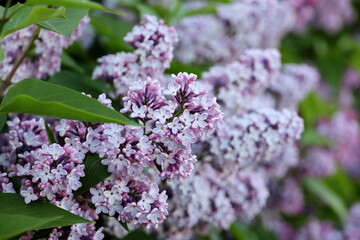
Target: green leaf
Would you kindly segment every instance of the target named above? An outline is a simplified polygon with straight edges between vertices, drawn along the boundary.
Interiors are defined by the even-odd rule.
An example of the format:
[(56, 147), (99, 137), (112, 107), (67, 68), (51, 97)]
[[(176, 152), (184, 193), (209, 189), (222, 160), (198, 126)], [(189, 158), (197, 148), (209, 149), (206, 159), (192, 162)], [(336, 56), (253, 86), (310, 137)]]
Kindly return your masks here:
[[(15, 236), (23, 232), (30, 230), (52, 228), (62, 226), (67, 226), (79, 223), (91, 223), (91, 221), (78, 216), (56, 206), (40, 200), (26, 204), (23, 197), (21, 195), (12, 193), (0, 193), (0, 240), (11, 236)], [(9, 221), (10, 225), (8, 225), (7, 218)], [(13, 217), (9, 217), (10, 214)]]
[(61, 216), (55, 216), (51, 218), (37, 218), (30, 216), (23, 215), (5, 214), (0, 214), (0, 239), (11, 239), (11, 238), (31, 230), (37, 229), (44, 225), (54, 221), (58, 220), (63, 217)]
[(31, 25), (36, 24), (43, 21), (51, 19), (61, 19), (65, 18), (65, 7), (59, 7), (58, 9), (54, 9), (41, 6), (31, 7), (33, 6), (25, 6), (21, 4), (18, 4), (8, 9), (8, 16), (16, 11), (12, 17), (5, 24), (3, 30), (1, 34), (1, 39), (7, 35), (11, 33)]
[(351, 206), (353, 202), (359, 201), (358, 196), (358, 192), (356, 186), (356, 185), (352, 180), (340, 166), (339, 165), (334, 175), (324, 178), (323, 180), (325, 184), (340, 196), (342, 196), (342, 199), (347, 202), (347, 206)]
[(132, 30), (132, 25), (113, 18), (109, 16), (101, 15), (90, 15), (91, 23), (94, 27), (96, 31), (101, 37), (100, 39), (108, 49), (112, 52), (126, 51), (127, 52), (133, 51), (133, 48), (123, 40), (125, 35)]
[(231, 225), (230, 230), (231, 234), (238, 240), (258, 240), (258, 239), (255, 233), (249, 228), (241, 223), (236, 222)]
[(65, 37), (70, 38), (75, 29), (79, 26), (80, 21), (88, 14), (88, 10), (86, 9), (72, 8), (67, 8), (65, 14), (66, 19), (60, 18), (56, 18), (45, 21), (40, 22), (38, 25), (44, 28), (55, 32), (65, 36)]
[(330, 139), (318, 134), (314, 129), (310, 128), (306, 128), (302, 135), (301, 140), (302, 145), (306, 147), (315, 146), (330, 147), (332, 146), (332, 142)]
[(7, 118), (7, 114), (3, 113), (1, 113), (0, 116), (0, 133), (5, 125)]
[(119, 222), (124, 229), (128, 232), (130, 232), (129, 228), (127, 224), (128, 223), (126, 223), (119, 221)]
[(16, 84), (6, 93), (0, 106), (0, 113), (25, 113), (29, 114), (76, 120), (92, 122), (109, 122), (127, 125), (142, 126), (129, 120), (125, 116), (118, 112), (105, 106), (95, 99), (86, 96), (76, 91), (54, 84), (43, 82), (45, 81), (29, 78), (23, 80)]
[(175, 74), (179, 73), (180, 72), (184, 72), (193, 73), (197, 75), (199, 80), (200, 78), (202, 73), (208, 70), (210, 66), (210, 65), (197, 66), (193, 64), (186, 64), (173, 60), (170, 65), (170, 68), (166, 70), (166, 73)]
[(204, 14), (215, 14), (217, 12), (216, 9), (216, 5), (214, 4), (210, 4), (205, 7), (197, 9), (189, 10), (183, 15), (188, 16)]
[(347, 216), (347, 210), (343, 201), (341, 197), (339, 196), (331, 189), (321, 180), (315, 179), (305, 179), (304, 182), (304, 186), (308, 191), (319, 199), (325, 204), (331, 208), (341, 221), (345, 220)]
[(2, 47), (0, 44), (0, 62), (4, 60), (5, 59), (5, 55)]
[(86, 192), (92, 187), (103, 181), (105, 179), (110, 176), (110, 174), (107, 170), (107, 167), (101, 163), (101, 160), (98, 155), (92, 154), (88, 154), (85, 159), (83, 163), (85, 167), (84, 171), (85, 175), (81, 180), (82, 185), (73, 195), (78, 196)]
[(109, 89), (104, 82), (103, 82), (99, 80), (93, 80), (88, 76), (74, 72), (68, 71), (69, 70), (64, 70), (52, 76), (48, 81), (49, 83), (53, 83), (59, 85), (81, 92), (84, 92), (90, 94), (94, 97), (96, 97), (101, 94), (109, 91)]
[(56, 141), (54, 136), (45, 118), (43, 118), (45, 127), (48, 140), (50, 144), (57, 143), (57, 141)]
[(86, 0), (27, 0), (25, 4), (32, 5), (41, 4), (45, 5), (56, 6), (61, 6), (77, 8), (85, 9), (98, 10), (112, 13), (120, 15), (125, 16), (125, 13), (117, 10), (114, 10), (106, 8), (100, 4), (92, 1)]
[(84, 74), (85, 72), (83, 68), (77, 64), (75, 60), (65, 51), (64, 51), (61, 56), (61, 60), (62, 66), (68, 67), (69, 68), (80, 73)]
[(136, 8), (140, 15), (140, 18), (143, 19), (145, 15), (152, 15), (158, 17), (156, 18), (160, 18), (160, 17), (158, 13), (155, 9), (148, 5), (142, 4), (138, 4), (137, 3)]
[(330, 117), (336, 110), (336, 109), (332, 104), (325, 102), (316, 92), (312, 92), (308, 94), (308, 95), (299, 105), (300, 115), (304, 120), (306, 128), (313, 127), (317, 120), (322, 117)]

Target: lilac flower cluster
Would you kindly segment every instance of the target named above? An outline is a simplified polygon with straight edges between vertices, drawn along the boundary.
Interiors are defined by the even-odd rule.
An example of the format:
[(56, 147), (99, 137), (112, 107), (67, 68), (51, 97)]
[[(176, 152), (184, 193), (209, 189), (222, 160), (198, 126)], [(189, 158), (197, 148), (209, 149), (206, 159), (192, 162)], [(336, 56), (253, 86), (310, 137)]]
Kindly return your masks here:
[[(137, 119), (152, 130), (148, 132), (140, 141), (143, 145), (140, 149), (150, 145), (152, 141), (158, 143), (148, 149), (152, 151), (152, 158), (157, 164), (161, 166), (161, 177), (182, 179), (188, 176), (193, 168), (193, 164), (196, 160), (196, 156), (192, 155), (190, 146), (198, 139), (208, 137), (221, 124), (222, 116), (218, 105), (214, 99), (206, 97), (206, 90), (204, 86), (195, 81), (197, 75), (184, 73), (179, 73), (177, 76), (173, 75), (174, 81), (168, 85), (167, 89), (162, 89), (157, 81), (153, 81), (149, 78), (145, 81), (140, 80), (131, 86), (127, 96), (122, 99), (125, 103), (125, 107), (121, 112), (130, 112), (132, 117)], [(168, 100), (165, 95), (169, 96)]]
[[(294, 22), (292, 7), (286, 2), (274, 0), (258, 1), (260, 0), (247, 0), (243, 1), (239, 1), (229, 4), (218, 4), (216, 16), (208, 15), (186, 17), (180, 21), (177, 27), (180, 41), (175, 53), (176, 58), (181, 61), (186, 63), (197, 62), (229, 62), (238, 58), (246, 49), (253, 48), (265, 48), (276, 47), (284, 35), (291, 30)], [(221, 45), (221, 48), (217, 47)]]
[[(234, 113), (240, 114), (248, 109), (256, 108), (257, 103), (256, 99), (263, 94), (266, 89), (275, 81), (277, 73), (281, 66), (280, 55), (276, 49), (268, 49), (264, 50), (254, 49), (244, 51), (246, 52), (238, 58), (238, 60), (224, 66), (215, 66), (203, 74), (203, 80), (207, 85), (208, 89), (217, 97), (224, 107), (224, 111)], [(262, 103), (262, 106), (257, 107), (271, 107), (271, 105), (267, 106)]]
[(331, 33), (336, 32), (341, 29), (343, 25), (353, 21), (355, 17), (352, 8), (351, 4), (351, 0), (344, 0), (340, 1), (334, 0), (288, 0), (288, 1), (294, 9), (296, 15), (296, 19), (295, 30), (300, 32), (305, 30), (309, 25), (314, 25), (323, 29)]
[(330, 149), (326, 148), (316, 147), (314, 147), (306, 150), (306, 157), (302, 160), (299, 167), (303, 172), (306, 175), (316, 177), (322, 177), (329, 176), (334, 174), (336, 169), (336, 161), (335, 157), (333, 153)]
[[(61, 145), (56, 143), (49, 144), (43, 119), (25, 115), (15, 115), (7, 122), (8, 132), (0, 136), (3, 140), (1, 149), (0, 160), (0, 168), (2, 173), (0, 178), (2, 185), (0, 188), (0, 192), (19, 192), (24, 198), (25, 203), (29, 203), (43, 197), (54, 204), (71, 212), (92, 221), (98, 218), (94, 211), (81, 201), (73, 199), (73, 193), (83, 185), (80, 180), (84, 175), (84, 166), (83, 161), (85, 156), (83, 153), (83, 146), (79, 139), (64, 138)], [(57, 238), (64, 235), (69, 237), (69, 239), (80, 239), (80, 236), (88, 237), (88, 239), (102, 239), (101, 229), (96, 230), (94, 224), (77, 224), (64, 231), (60, 228), (54, 229), (49, 237)], [(34, 237), (35, 232), (27, 232), (23, 239)], [(20, 188), (13, 188), (13, 181), (20, 183)], [(61, 126), (54, 122), (55, 128)]]
[[(190, 146), (198, 138), (208, 136), (218, 127), (222, 117), (218, 106), (214, 100), (205, 96), (206, 92), (205, 88), (197, 83), (195, 75), (180, 72), (166, 90), (161, 88), (158, 82), (149, 78), (145, 81), (134, 82), (123, 101), (132, 108), (122, 110), (130, 111), (132, 116), (147, 125), (147, 129), (105, 123), (105, 124), (88, 123), (69, 120), (52, 121), (51, 128), (57, 132), (56, 137), (61, 144), (49, 144), (43, 120), (30, 116), (20, 115), (7, 123), (9, 130), (2, 138), (4, 143), (1, 149), (0, 162), (2, 170), (0, 191), (5, 192), (16, 192), (8, 178), (17, 178), (21, 184), (20, 192), (26, 203), (45, 197), (51, 202), (90, 220), (97, 219), (100, 213), (116, 216), (119, 221), (150, 227), (155, 227), (164, 220), (168, 213), (167, 196), (165, 191), (160, 192), (158, 185), (142, 174), (144, 167), (159, 167), (161, 179), (184, 178), (188, 176), (197, 157), (192, 155)], [(103, 158), (102, 163), (107, 165), (111, 176), (90, 190), (91, 201), (97, 209), (89, 217), (86, 209), (79, 208), (80, 202), (73, 198), (73, 193), (83, 185), (80, 180), (84, 175), (84, 158), (89, 153), (96, 154)], [(98, 234), (93, 225), (82, 224), (72, 226), (73, 230), (70, 234), (89, 236)], [(102, 94), (98, 100), (111, 108), (111, 101)], [(165, 95), (172, 96), (173, 100), (166, 99)]]
[(293, 143), (285, 146), (280, 149), (275, 153), (274, 153), (273, 157), (264, 161), (259, 162), (256, 167), (257, 171), (261, 172), (269, 180), (276, 179), (284, 177), (289, 170), (289, 169), (293, 168), (297, 166), (299, 162), (299, 150), (297, 144)]
[[(35, 47), (34, 48), (35, 56), (31, 57), (29, 56), (25, 58), (14, 75), (11, 80), (12, 83), (16, 83), (25, 78), (32, 77), (40, 79), (44, 79), (60, 71), (61, 59), (61, 55), (64, 49), (71, 45), (75, 40), (81, 36), (85, 26), (89, 23), (90, 19), (86, 17), (81, 20), (79, 25), (73, 33), (70, 39), (57, 33), (45, 29), (41, 29), (39, 34), (34, 43)], [(4, 51), (5, 59), (0, 64), (0, 77), (4, 80), (8, 75), (24, 50), (35, 33), (35, 24), (15, 32), (5, 37), (1, 42), (1, 46)]]
[(360, 203), (356, 203), (350, 208), (346, 225), (345, 224), (344, 234), (345, 240), (358, 239), (360, 239)]
[(360, 128), (359, 124), (357, 120), (358, 118), (357, 113), (351, 110), (343, 110), (345, 111), (340, 111), (335, 114), (332, 119), (322, 121), (318, 127), (318, 131), (323, 135), (327, 137), (333, 141), (333, 146), (330, 150), (336, 160), (341, 164), (343, 168), (351, 174), (355, 176), (359, 174), (360, 170), (360, 162), (359, 158), (360, 144)]
[(268, 229), (272, 230), (277, 235), (280, 240), (301, 240), (305, 239), (314, 240), (322, 239), (329, 240), (355, 240), (360, 239), (360, 203), (355, 203), (350, 209), (346, 220), (342, 228), (336, 229), (333, 223), (328, 221), (318, 220), (313, 218), (299, 229), (295, 229), (294, 227), (280, 219), (279, 216), (275, 215), (269, 211), (263, 214), (263, 218), (264, 223)]
[(268, 184), (271, 179), (285, 174), (288, 168), (297, 164), (298, 154), (295, 144), (300, 137), (304, 127), (302, 119), (293, 111), (285, 109), (281, 111), (274, 110), (273, 106), (260, 105), (258, 101), (265, 96), (275, 102), (274, 98), (266, 92), (272, 85), (280, 69), (280, 54), (274, 49), (261, 50), (254, 49), (247, 51), (234, 62), (224, 66), (214, 66), (208, 73), (204, 73), (202, 80), (213, 95), (217, 97), (224, 113), (224, 123), (216, 130), (214, 135), (195, 144), (193, 148), (201, 162), (196, 164), (192, 175), (182, 182), (176, 181), (169, 186), (169, 192), (174, 194), (169, 199), (169, 216), (164, 225), (164, 229), (160, 229), (160, 234), (170, 239), (189, 239), (192, 234), (206, 234), (210, 228), (227, 229), (234, 220), (249, 222), (263, 209), (269, 195)]
[(176, 59), (182, 62), (186, 63), (199, 62), (203, 63), (209, 61), (215, 62), (224, 61), (231, 57), (230, 38), (226, 37), (226, 30), (223, 24), (217, 17), (210, 15), (197, 15), (188, 17), (181, 20), (176, 27), (176, 29), (179, 34), (179, 42), (176, 48), (175, 55)]
[(231, 50), (235, 52), (235, 57), (242, 53), (245, 49), (254, 48), (262, 48), (277, 47), (277, 46), (282, 38), (288, 31), (292, 29), (293, 19), (292, 10), (289, 5), (283, 2), (275, 0), (246, 0), (242, 1), (238, 1), (232, 4), (228, 4), (220, 5), (217, 10), (218, 16), (226, 25), (230, 32), (232, 43)]
[(304, 239), (313, 240), (321, 239), (328, 240), (342, 240), (343, 238), (342, 233), (334, 228), (333, 224), (329, 222), (324, 222), (316, 220), (312, 220), (305, 226), (301, 229), (300, 229), (296, 235), (295, 240), (300, 240)]
[(93, 74), (93, 78), (98, 78), (108, 83), (116, 89), (114, 94), (116, 97), (125, 95), (132, 82), (140, 79), (144, 81), (147, 77), (162, 80), (164, 70), (168, 68), (173, 57), (173, 44), (178, 41), (176, 32), (174, 28), (167, 27), (162, 20), (158, 21), (155, 16), (146, 15), (143, 22), (138, 26), (135, 26), (132, 31), (125, 36), (124, 40), (132, 46), (135, 50), (134, 52), (130, 53), (121, 52), (116, 54), (111, 54), (98, 59), (98, 61), (101, 65), (95, 68)]
[(287, 64), (283, 66), (283, 71), (279, 74), (277, 78), (274, 82), (272, 86), (272, 90), (279, 95), (280, 99), (279, 98), (278, 108), (283, 108), (296, 109), (299, 102), (306, 97), (309, 92), (317, 88), (320, 81), (320, 75), (317, 70), (313, 67), (309, 66), (305, 64)]
[(168, 238), (173, 239), (188, 239), (189, 232), (196, 231), (205, 235), (211, 226), (220, 229), (225, 229), (229, 228), (230, 224), (235, 221), (238, 216), (245, 220), (252, 219), (261, 209), (265, 204), (268, 194), (265, 181), (262, 176), (252, 171), (237, 171), (229, 172), (220, 171), (214, 168), (210, 164), (206, 163), (201, 165), (195, 170), (195, 174), (191, 176), (182, 183), (177, 182), (170, 185), (172, 193), (177, 197), (169, 201), (171, 214), (165, 224), (169, 227)]
[[(122, 101), (124, 107), (121, 111), (145, 126), (144, 128), (127, 126), (109, 123), (93, 123), (61, 119), (47, 119), (58, 143), (49, 144), (43, 120), (33, 116), (23, 115), (11, 115), (12, 120), (7, 122), (8, 131), (0, 137), (2, 145), (0, 159), (0, 166), (3, 173), (0, 179), (2, 192), (18, 192), (23, 196), (26, 203), (45, 197), (54, 204), (90, 220), (95, 220), (105, 214), (121, 222), (148, 228), (156, 227), (163, 222), (168, 214), (167, 195), (160, 180), (183, 180), (189, 176), (198, 158), (192, 152), (192, 146), (196, 141), (208, 138), (222, 123), (222, 114), (215, 98), (208, 98), (205, 86), (196, 81), (197, 76), (193, 74), (181, 73), (174, 75), (166, 88), (162, 87), (159, 81), (148, 77), (156, 74), (152, 70), (156, 69), (157, 74), (162, 75), (172, 58), (172, 43), (177, 39), (174, 30), (165, 26), (162, 21), (157, 22), (155, 18), (147, 16), (143, 25), (134, 28), (132, 33), (126, 36), (126, 40), (137, 49), (131, 54), (122, 53), (118, 55), (105, 57), (106, 60), (122, 56), (137, 57), (132, 63), (135, 69), (143, 69), (144, 78), (131, 79), (131, 83), (119, 82), (119, 87), (124, 90)], [(81, 180), (84, 175), (84, 160), (90, 153), (102, 159), (101, 164), (106, 165), (110, 176), (79, 197), (73, 197), (82, 185)], [(68, 234), (70, 238), (79, 239), (80, 236), (92, 239), (99, 239), (103, 238), (102, 229), (96, 229), (93, 224), (77, 224), (68, 229), (55, 229), (51, 234), (54, 238)], [(98, 101), (112, 109), (112, 101), (103, 94), (99, 96)], [(21, 183), (20, 189), (14, 189), (11, 180), (15, 178)], [(112, 68), (113, 73), (119, 75), (120, 68)], [(103, 65), (95, 70), (94, 75), (102, 67), (109, 69)], [(30, 232), (28, 237), (35, 236), (36, 232)], [(91, 209), (88, 205), (96, 207)]]
[(303, 130), (303, 124), (302, 119), (298, 117), (296, 113), (288, 110), (281, 112), (271, 109), (264, 109), (244, 115), (240, 118), (228, 118), (221, 129), (217, 131), (217, 135), (210, 140), (211, 152), (222, 161), (236, 162), (238, 167), (245, 167), (263, 161), (270, 161), (274, 156), (283, 146), (292, 145), (295, 141), (299, 139)]

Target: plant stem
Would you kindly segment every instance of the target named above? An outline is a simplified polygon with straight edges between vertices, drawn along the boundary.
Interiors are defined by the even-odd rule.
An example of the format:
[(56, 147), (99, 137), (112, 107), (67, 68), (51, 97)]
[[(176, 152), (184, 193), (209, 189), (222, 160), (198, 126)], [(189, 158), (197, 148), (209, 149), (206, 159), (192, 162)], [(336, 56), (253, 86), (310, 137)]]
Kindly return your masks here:
[(0, 23), (0, 35), (1, 35), (3, 28), (5, 24), (8, 20), (6, 17), (7, 12), (9, 7), (10, 7), (11, 3), (12, 0), (7, 0), (7, 1), (3, 15), (3, 16)]
[(35, 31), (31, 39), (19, 58), (15, 63), (13, 67), (8, 75), (0, 88), (0, 98), (11, 83), (11, 80), (15, 73), (18, 68), (21, 64), (24, 59), (30, 51), (37, 37), (40, 32), (40, 27), (36, 26)]

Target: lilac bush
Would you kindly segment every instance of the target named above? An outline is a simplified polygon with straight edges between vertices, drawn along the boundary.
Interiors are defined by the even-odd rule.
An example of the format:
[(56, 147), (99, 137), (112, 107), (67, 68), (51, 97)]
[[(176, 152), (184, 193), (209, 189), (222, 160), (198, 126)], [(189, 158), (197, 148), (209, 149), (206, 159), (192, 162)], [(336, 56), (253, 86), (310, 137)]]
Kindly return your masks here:
[[(48, 7), (29, 1), (16, 5), (10, 0), (0, 10), (0, 96), (0, 219), (8, 221), (0, 226), (0, 239), (131, 239), (140, 231), (144, 240), (150, 236), (159, 239), (269, 239), (292, 240), (310, 239), (359, 240), (359, 151), (360, 147), (359, 106), (358, 42), (353, 34), (358, 4), (352, 1), (314, 0), (287, 0), (177, 1), (103, 1), (110, 10), (95, 2), (53, 2)], [(125, 17), (113, 16), (123, 10), (129, 14)], [(89, 13), (90, 8), (104, 11)]]

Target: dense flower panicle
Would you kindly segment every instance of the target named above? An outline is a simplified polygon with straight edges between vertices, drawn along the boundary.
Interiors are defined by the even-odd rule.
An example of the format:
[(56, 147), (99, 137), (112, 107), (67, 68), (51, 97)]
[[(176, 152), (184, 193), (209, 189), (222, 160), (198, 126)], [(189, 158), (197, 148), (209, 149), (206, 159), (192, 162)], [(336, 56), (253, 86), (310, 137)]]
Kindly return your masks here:
[[(173, 193), (173, 198), (169, 200), (171, 214), (166, 223), (170, 225), (175, 231), (182, 231), (182, 229), (187, 229), (202, 227), (199, 223), (203, 222), (207, 222), (208, 225), (212, 225), (213, 221), (217, 221), (213, 226), (219, 226), (229, 225), (235, 218), (234, 210), (230, 208), (229, 200), (224, 198), (224, 192), (215, 186), (209, 178), (209, 177), (213, 178), (218, 177), (217, 172), (212, 169), (211, 166), (207, 165), (198, 164), (196, 169), (190, 177), (182, 182), (174, 182), (170, 184), (171, 190)], [(218, 215), (222, 210), (225, 215), (220, 216)], [(215, 210), (210, 209), (212, 205)], [(223, 217), (223, 221), (219, 220)], [(221, 217), (216, 220), (217, 217)]]
[[(247, 0), (228, 4), (219, 4), (217, 7), (217, 16), (193, 16), (182, 19), (176, 27), (180, 37), (180, 43), (177, 48), (175, 54), (178, 60), (188, 63), (193, 62), (230, 62), (234, 60), (247, 49), (252, 48), (265, 48), (276, 47), (279, 43), (282, 37), (291, 29), (294, 21), (292, 9), (288, 3), (275, 0), (268, 0), (264, 1), (254, 0)], [(219, 45), (223, 46), (220, 48), (216, 47)]]
[(255, 172), (249, 171), (240, 171), (233, 176), (229, 178), (229, 185), (225, 187), (228, 189), (227, 193), (230, 197), (231, 202), (237, 210), (238, 216), (242, 219), (246, 221), (252, 220), (261, 210), (265, 206), (269, 193), (266, 184), (265, 179), (259, 174)]
[(140, 176), (136, 177), (128, 176), (125, 178), (113, 173), (110, 177), (100, 184), (95, 187), (90, 189), (92, 196), (91, 201), (96, 207), (96, 213), (98, 214), (102, 212), (108, 214), (111, 216), (117, 216), (118, 221), (125, 222), (129, 222), (137, 226), (142, 225), (148, 228), (153, 227), (157, 227), (165, 218), (168, 214), (167, 207), (168, 209), (166, 190), (159, 193), (159, 189), (157, 185), (152, 183), (148, 180)]
[(317, 70), (313, 67), (309, 66), (305, 64), (287, 64), (283, 66), (283, 71), (278, 75), (277, 79), (273, 83), (271, 87), (272, 91), (276, 92), (280, 98), (278, 104), (278, 108), (282, 109), (283, 108), (296, 109), (299, 102), (312, 90), (316, 89), (320, 81), (320, 75)]
[(304, 127), (302, 119), (294, 112), (287, 110), (281, 112), (271, 109), (263, 109), (245, 115), (240, 118), (236, 117), (228, 118), (225, 122), (224, 126), (217, 131), (217, 135), (211, 138), (210, 143), (211, 147), (210, 151), (222, 161), (236, 162), (238, 167), (243, 167), (255, 164), (261, 161), (271, 161), (275, 154), (285, 146), (293, 143), (299, 139)]
[(137, 54), (120, 52), (116, 54), (110, 54), (102, 57), (97, 60), (101, 65), (95, 68), (92, 74), (92, 77), (101, 79), (115, 88), (115, 96), (123, 95), (127, 92), (128, 88), (132, 83), (134, 79), (145, 79), (148, 75), (146, 71), (142, 68), (138, 62), (138, 58)]
[[(82, 223), (78, 224), (75, 224), (69, 227), (54, 228), (50, 234), (49, 239), (54, 240), (60, 237), (66, 237), (70, 240), (87, 239), (96, 240), (100, 240), (104, 238), (104, 234), (102, 233), (103, 227), (96, 229), (95, 227), (95, 223)], [(55, 202), (55, 205), (66, 210), (71, 212), (76, 215), (80, 216), (87, 219), (91, 221), (98, 220), (98, 216), (93, 209), (86, 204), (73, 199), (72, 195), (68, 196), (70, 197), (65, 197), (60, 200)]]
[(206, 98), (206, 91), (204, 87), (196, 81), (196, 75), (184, 73), (179, 73), (177, 76), (173, 75), (174, 81), (168, 85), (167, 89), (161, 88), (158, 82), (149, 78), (145, 81), (134, 82), (127, 94), (123, 99), (125, 103), (125, 107), (121, 112), (130, 112), (132, 117), (137, 119), (151, 129), (143, 138), (145, 141), (156, 142), (152, 148), (152, 158), (162, 169), (161, 178), (184, 178), (188, 176), (193, 168), (193, 164), (196, 160), (196, 156), (192, 155), (190, 147), (198, 138), (209, 136), (214, 130), (218, 128), (222, 120), (222, 114), (218, 105), (214, 99)]
[(196, 165), (195, 173), (182, 182), (173, 182), (170, 186), (174, 197), (168, 200), (171, 214), (165, 223), (169, 225), (170, 230), (167, 234), (171, 236), (170, 239), (178, 239), (174, 236), (181, 236), (185, 239), (190, 239), (190, 236), (181, 234), (184, 231), (195, 230), (200, 234), (206, 234), (207, 230), (212, 227), (220, 229), (227, 229), (236, 218), (239, 217), (247, 221), (252, 219), (262, 208), (265, 205), (268, 193), (264, 179), (258, 174), (252, 171), (232, 172), (222, 172), (215, 169), (208, 163)]
[[(84, 156), (78, 152), (80, 142), (77, 138), (71, 143), (67, 137), (63, 145), (55, 143), (49, 144), (43, 120), (32, 116), (20, 115), (15, 115), (7, 122), (8, 132), (4, 134), (7, 140), (1, 148), (0, 160), (0, 168), (3, 172), (0, 177), (0, 192), (11, 192), (15, 193), (12, 182), (9, 182), (9, 178), (16, 179), (21, 185), (18, 191), (24, 198), (25, 203), (29, 203), (42, 197), (47, 198), (50, 202), (71, 212), (92, 221), (98, 218), (94, 215), (94, 211), (83, 203), (77, 200), (73, 200), (73, 193), (82, 186), (80, 180), (84, 175), (84, 166), (82, 163)], [(94, 224), (76, 224), (63, 231), (63, 228), (53, 229), (49, 236), (52, 237), (68, 236), (68, 239), (80, 239), (81, 235), (84, 239), (102, 239), (101, 229), (96, 230)], [(29, 232), (27, 235), (32, 236), (35, 232)]]
[(294, 179), (289, 178), (285, 180), (284, 187), (283, 185), (281, 189), (279, 189), (280, 194), (280, 198), (278, 204), (278, 208), (284, 213), (289, 215), (293, 215), (300, 214), (304, 209), (304, 200), (301, 187), (299, 185), (295, 179)]
[(65, 144), (61, 146), (57, 143), (49, 144), (47, 138), (43, 119), (32, 118), (28, 120), (25, 118), (20, 119), (16, 117), (12, 120), (7, 122), (9, 130), (5, 135), (9, 141), (1, 148), (1, 166), (8, 170), (9, 177), (21, 178), (21, 183), (20, 194), (24, 197), (26, 204), (41, 197), (46, 197), (49, 201), (54, 201), (70, 195), (81, 186), (80, 178), (84, 176), (84, 166), (82, 162), (84, 158), (84, 154), (79, 154), (77, 144), (81, 145), (80, 141), (76, 139), (69, 145), (69, 139), (65, 138)]
[(186, 63), (200, 62), (200, 63), (225, 61), (231, 57), (230, 40), (226, 35), (226, 30), (222, 22), (217, 17), (210, 15), (194, 15), (196, 16), (187, 17), (181, 20), (176, 27), (179, 37), (179, 42), (176, 47), (175, 56), (179, 61)]
[(148, 67), (162, 69), (168, 68), (173, 57), (173, 44), (178, 41), (177, 35), (175, 30), (173, 27), (169, 27), (165, 25), (163, 20), (158, 21), (156, 17), (149, 15), (144, 15), (144, 21), (134, 27), (132, 31), (127, 34), (124, 38), (125, 41), (134, 47), (135, 50), (134, 53), (139, 56), (140, 60), (142, 63), (142, 67), (146, 68)]
[(265, 228), (273, 232), (279, 240), (293, 240), (294, 238), (295, 233), (296, 233), (294, 228), (288, 223), (280, 218), (277, 214), (270, 211), (265, 211), (261, 216)]
[(259, 162), (257, 166), (255, 167), (256, 171), (261, 172), (268, 180), (280, 178), (284, 177), (288, 171), (288, 170), (293, 168), (297, 166), (299, 162), (299, 150), (295, 142), (284, 146), (278, 151), (274, 155), (270, 160), (266, 161)]
[(276, 78), (277, 73), (281, 65), (279, 52), (275, 49), (260, 50), (258, 49), (252, 49), (247, 51), (236, 61), (224, 66), (216, 66), (211, 68), (208, 72), (203, 74), (203, 80), (209, 90), (218, 98), (220, 103), (224, 106), (224, 110), (234, 113), (234, 109), (239, 114), (250, 107), (251, 108), (250, 102), (259, 96), (263, 95), (265, 90), (270, 87), (273, 82)]
[(168, 68), (173, 57), (173, 45), (178, 41), (175, 29), (167, 27), (162, 20), (157, 21), (156, 17), (148, 15), (145, 15), (144, 20), (139, 26), (135, 26), (132, 31), (125, 36), (124, 40), (133, 46), (136, 50), (132, 53), (126, 53), (122, 52), (101, 57), (98, 61), (101, 65), (95, 68), (92, 77), (101, 79), (114, 87), (116, 96), (124, 96), (132, 82), (140, 79), (145, 81), (147, 77), (155, 78), (161, 80), (164, 78), (163, 73), (166, 68)]
[(359, 124), (357, 120), (357, 115), (354, 111), (348, 110), (344, 110), (336, 113), (331, 119), (322, 121), (318, 127), (318, 131), (323, 135), (329, 138), (333, 141), (334, 146), (332, 150), (335, 157), (344, 168), (347, 171), (355, 176), (360, 173), (360, 161), (359, 157), (360, 151), (360, 128)]
[[(276, 47), (279, 42), (286, 32), (291, 29), (292, 21), (292, 16), (287, 15), (292, 13), (290, 6), (288, 8), (286, 12), (279, 8), (285, 7), (284, 3), (273, 0), (244, 0), (237, 3), (220, 5), (217, 10), (219, 18), (227, 25), (231, 34), (232, 44), (232, 51), (236, 51), (235, 56), (242, 53), (245, 49), (252, 48), (261, 48)], [(279, 12), (283, 13), (282, 17), (288, 21), (279, 21)]]
[(315, 7), (318, 2), (322, 0), (288, 0), (288, 1), (294, 9), (296, 17), (296, 20), (294, 28), (295, 31), (300, 32), (304, 31), (307, 28), (311, 21), (315, 19), (316, 13)]
[(331, 33), (339, 31), (344, 25), (353, 21), (355, 17), (352, 9), (351, 0), (344, 0), (340, 1), (334, 0), (288, 0), (294, 9), (296, 14), (296, 19), (295, 30), (301, 32), (305, 30), (309, 25), (313, 25), (321, 28)]
[(306, 151), (306, 157), (302, 160), (301, 161), (299, 168), (303, 170), (306, 175), (317, 177), (322, 177), (329, 176), (335, 173), (336, 167), (336, 160), (334, 154), (332, 150), (318, 147), (313, 147), (315, 148), (311, 148)]
[(360, 239), (360, 203), (356, 203), (350, 208), (347, 221), (344, 230), (345, 240), (350, 240), (354, 239), (355, 240)]
[[(25, 58), (15, 73), (11, 80), (13, 84), (25, 78), (32, 77), (44, 79), (60, 71), (61, 59), (61, 55), (64, 49), (71, 45), (75, 40), (81, 36), (84, 29), (90, 20), (87, 16), (81, 20), (79, 25), (73, 33), (70, 39), (57, 33), (45, 29), (41, 29), (39, 35), (35, 41), (35, 57), (25, 57)], [(24, 50), (35, 32), (35, 24), (15, 32), (5, 37), (1, 42), (1, 46), (4, 50), (5, 58), (0, 64), (0, 76), (3, 80), (8, 76), (15, 63), (19, 58), (21, 54)]]
[(332, 223), (328, 222), (322, 222), (317, 220), (313, 220), (308, 223), (308, 224), (298, 231), (295, 238), (297, 240), (301, 240), (305, 239), (310, 240), (320, 240), (318, 239), (327, 240), (343, 240), (343, 236), (341, 232), (337, 230), (333, 227)]

